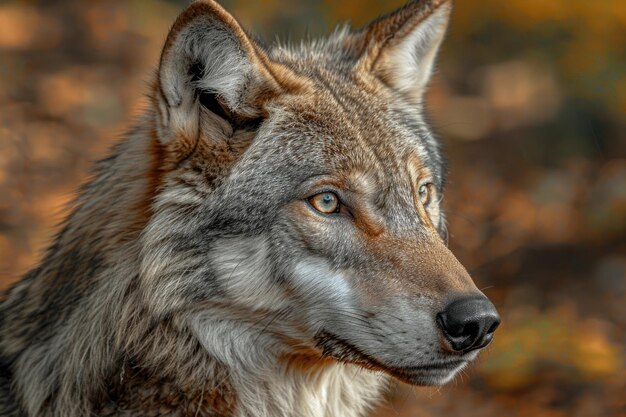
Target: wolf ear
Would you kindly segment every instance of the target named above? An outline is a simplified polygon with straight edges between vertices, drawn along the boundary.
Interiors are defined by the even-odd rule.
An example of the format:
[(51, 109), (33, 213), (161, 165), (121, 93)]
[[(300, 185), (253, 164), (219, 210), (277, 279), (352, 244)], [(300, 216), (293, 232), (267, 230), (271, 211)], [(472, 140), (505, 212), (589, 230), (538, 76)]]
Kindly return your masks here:
[(260, 119), (263, 114), (263, 102), (283, 90), (271, 72), (270, 63), (264, 52), (249, 38), (235, 19), (218, 4), (211, 0), (195, 1), (177, 18), (165, 42), (159, 65), (155, 98), (157, 103), (157, 133), (162, 143), (169, 143), (175, 138), (194, 143), (207, 125), (218, 123), (224, 129), (231, 124), (231, 132), (237, 128), (233, 124)]
[(416, 100), (420, 101), (432, 73), (436, 56), (445, 34), (451, 9), (451, 0), (416, 0), (410, 2), (400, 9), (386, 16), (379, 18), (366, 27), (362, 33), (365, 38), (365, 53), (361, 59), (361, 65), (392, 87)]

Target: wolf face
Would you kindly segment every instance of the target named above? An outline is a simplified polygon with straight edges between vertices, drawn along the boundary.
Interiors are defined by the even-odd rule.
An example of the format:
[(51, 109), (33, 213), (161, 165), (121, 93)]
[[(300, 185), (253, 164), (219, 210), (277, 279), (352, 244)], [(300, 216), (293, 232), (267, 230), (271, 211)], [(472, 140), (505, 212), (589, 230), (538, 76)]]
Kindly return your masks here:
[(206, 350), (223, 363), (237, 362), (252, 373), (277, 360), (287, 364), (345, 362), (388, 373), (414, 385), (445, 384), (488, 344), (500, 320), (494, 307), (475, 286), (468, 274), (445, 245), (445, 221), (441, 207), (446, 171), (439, 145), (422, 116), (422, 98), (449, 18), (449, 1), (415, 1), (355, 33), (344, 27), (324, 41), (305, 42), (300, 46), (263, 47), (246, 35), (234, 18), (213, 2), (195, 2), (178, 18), (167, 39), (153, 91), (153, 124), (160, 157), (158, 190), (153, 215), (142, 234), (140, 292), (154, 317), (181, 316)]

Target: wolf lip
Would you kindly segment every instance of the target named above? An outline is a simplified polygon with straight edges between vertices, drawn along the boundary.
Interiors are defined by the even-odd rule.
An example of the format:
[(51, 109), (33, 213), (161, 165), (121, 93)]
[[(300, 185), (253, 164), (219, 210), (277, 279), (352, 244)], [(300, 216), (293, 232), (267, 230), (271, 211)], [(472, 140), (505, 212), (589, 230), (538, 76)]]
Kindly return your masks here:
[(452, 361), (441, 363), (426, 364), (418, 366), (410, 367), (405, 367), (397, 368), (399, 371), (410, 372), (428, 371), (441, 370), (451, 370), (455, 369), (461, 365), (462, 365), (468, 362), (464, 360), (455, 360)]
[(412, 385), (438, 385), (447, 382), (461, 367), (468, 362), (464, 360), (459, 360), (457, 361), (435, 364), (429, 364), (413, 367), (407, 367), (391, 369), (390, 368), (389, 373), (399, 380)]
[(318, 335), (318, 343), (323, 348), (325, 356), (333, 357), (342, 362), (351, 363), (375, 370), (383, 371), (407, 383), (414, 385), (428, 385), (439, 384), (446, 380), (462, 366), (468, 363), (468, 360), (460, 359), (451, 360), (446, 362), (433, 363), (406, 367), (399, 367), (392, 365), (383, 363), (367, 354), (349, 342), (331, 333), (325, 332), (321, 335)]

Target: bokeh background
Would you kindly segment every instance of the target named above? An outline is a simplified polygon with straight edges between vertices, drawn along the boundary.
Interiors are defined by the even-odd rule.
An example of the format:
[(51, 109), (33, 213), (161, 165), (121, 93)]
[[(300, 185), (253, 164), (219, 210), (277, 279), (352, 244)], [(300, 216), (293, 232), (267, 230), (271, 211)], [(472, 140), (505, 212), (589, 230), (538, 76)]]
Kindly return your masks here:
[[(471, 369), (448, 386), (439, 389), (396, 386), (373, 416), (551, 416), (626, 416), (625, 326), (626, 322), (626, 0), (468, 0), (458, 1), (428, 99), (429, 112), (450, 156), (451, 177), (445, 201), (451, 230), (450, 246), (502, 312), (503, 323), (491, 347)], [(146, 0), (119, 1), (27, 0), (0, 2), (0, 289), (7, 287), (37, 262), (80, 183), (86, 180), (92, 161), (104, 157), (109, 146), (120, 137), (132, 116), (141, 112), (144, 91), (169, 26), (186, 1)], [(403, 3), (399, 0), (222, 0), (244, 25), (271, 42), (276, 36), (293, 41), (326, 33), (339, 21), (351, 19), (355, 27)]]

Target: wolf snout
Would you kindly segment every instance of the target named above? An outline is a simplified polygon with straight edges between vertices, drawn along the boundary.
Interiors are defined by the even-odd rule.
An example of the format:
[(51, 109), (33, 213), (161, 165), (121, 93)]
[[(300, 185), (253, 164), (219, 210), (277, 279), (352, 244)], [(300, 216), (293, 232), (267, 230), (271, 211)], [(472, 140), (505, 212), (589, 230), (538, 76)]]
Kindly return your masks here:
[(483, 296), (473, 296), (455, 300), (448, 304), (444, 310), (437, 314), (437, 321), (446, 340), (447, 340), (454, 351), (466, 353), (470, 351), (482, 348), (486, 346), (491, 342), (494, 333), (500, 322), (500, 317), (495, 307), (490, 300)]

